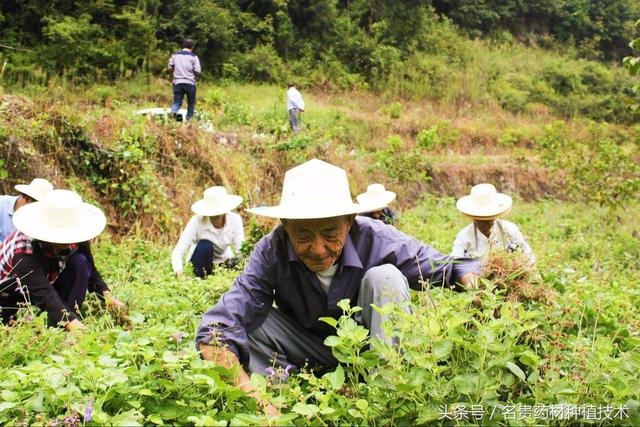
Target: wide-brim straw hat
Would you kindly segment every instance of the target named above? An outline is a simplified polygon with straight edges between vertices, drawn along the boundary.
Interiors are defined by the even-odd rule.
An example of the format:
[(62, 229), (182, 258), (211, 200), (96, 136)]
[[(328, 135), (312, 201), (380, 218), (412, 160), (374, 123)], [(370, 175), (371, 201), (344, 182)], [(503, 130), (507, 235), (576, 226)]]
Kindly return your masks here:
[(222, 186), (215, 186), (207, 188), (204, 192), (203, 199), (196, 201), (191, 207), (192, 211), (198, 215), (207, 216), (217, 216), (228, 212), (236, 208), (243, 200), (242, 196), (228, 194), (226, 188)]
[(38, 240), (52, 243), (67, 244), (87, 241), (99, 235), (104, 229), (106, 225), (106, 218), (103, 212), (96, 206), (83, 202), (81, 197), (74, 191), (58, 189), (50, 191), (43, 196), (42, 200), (22, 206), (13, 215), (14, 226), (25, 235)]
[(17, 191), (28, 196), (37, 201), (41, 200), (43, 196), (54, 188), (52, 184), (48, 180), (41, 178), (34, 178), (30, 184), (19, 184), (14, 187)]
[(386, 190), (383, 184), (374, 183), (369, 185), (367, 188), (367, 192), (359, 194), (356, 198), (359, 204), (371, 206), (371, 211), (377, 211), (383, 209), (396, 198), (396, 193)]
[(470, 194), (459, 199), (456, 204), (459, 211), (468, 216), (480, 220), (492, 220), (509, 212), (512, 205), (512, 200), (510, 196), (497, 192), (495, 188), (492, 184), (483, 183), (472, 187)]
[(318, 159), (313, 159), (287, 171), (285, 175), (280, 203), (275, 206), (264, 206), (247, 209), (254, 214), (273, 218), (290, 219), (312, 219), (327, 218), (372, 211), (371, 206), (354, 203), (350, 192), (348, 180), (345, 170)]

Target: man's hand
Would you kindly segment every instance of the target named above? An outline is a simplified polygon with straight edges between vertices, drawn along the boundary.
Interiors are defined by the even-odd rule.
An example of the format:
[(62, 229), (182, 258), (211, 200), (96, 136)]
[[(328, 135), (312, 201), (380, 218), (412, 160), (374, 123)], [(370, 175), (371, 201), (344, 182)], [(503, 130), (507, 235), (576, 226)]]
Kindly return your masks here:
[(226, 348), (200, 343), (199, 346), (203, 359), (211, 361), (228, 369), (232, 369), (234, 366), (238, 368), (239, 373), (234, 380), (236, 386), (243, 391), (255, 399), (262, 407), (265, 414), (269, 417), (277, 417), (281, 415), (279, 410), (268, 402), (261, 398), (259, 391), (254, 388), (250, 381), (249, 375), (245, 372), (236, 356)]
[(181, 278), (183, 276), (183, 272), (181, 271), (176, 271), (175, 274), (176, 278)]
[(467, 290), (478, 290), (479, 288), (479, 282), (480, 276), (474, 273), (468, 273), (464, 275), (463, 275), (461, 279), (461, 283), (465, 288)]
[(65, 325), (65, 329), (70, 332), (75, 331), (82, 331), (87, 329), (85, 325), (79, 320), (78, 319), (74, 319)]
[(105, 291), (103, 296), (104, 296), (105, 301), (108, 308), (114, 309), (120, 311), (126, 311), (126, 304), (117, 299), (111, 292), (107, 291)]

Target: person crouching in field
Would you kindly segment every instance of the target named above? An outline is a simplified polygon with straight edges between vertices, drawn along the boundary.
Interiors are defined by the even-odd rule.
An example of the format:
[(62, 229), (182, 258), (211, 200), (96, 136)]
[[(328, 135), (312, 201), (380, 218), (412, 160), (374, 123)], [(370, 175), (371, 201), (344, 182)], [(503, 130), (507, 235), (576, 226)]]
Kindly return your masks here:
[(517, 226), (513, 223), (499, 218), (508, 214), (511, 210), (512, 200), (508, 195), (498, 193), (493, 185), (484, 183), (472, 187), (470, 194), (459, 199), (456, 205), (459, 211), (474, 221), (459, 232), (454, 243), (451, 255), (459, 257), (480, 258), (487, 257), (492, 249), (521, 253), (528, 258), (530, 265), (535, 265), (536, 259), (529, 245)]
[(194, 203), (191, 208), (196, 215), (191, 218), (181, 234), (172, 254), (171, 260), (174, 273), (179, 277), (183, 274), (183, 256), (189, 248), (195, 246), (190, 258), (196, 276), (202, 278), (212, 273), (213, 267), (217, 265), (232, 267), (237, 263), (237, 259), (234, 255), (239, 254), (244, 237), (243, 223), (240, 215), (231, 211), (241, 204), (243, 197), (228, 194), (224, 186), (214, 186), (205, 190), (204, 198)]
[(28, 184), (19, 184), (14, 187), (19, 194), (17, 196), (9, 195), (4, 195), (0, 196), (0, 242), (4, 240), (8, 235), (15, 231), (15, 227), (13, 223), (13, 216), (14, 212), (24, 205), (40, 200), (44, 194), (53, 189), (53, 185), (48, 180), (41, 178), (35, 178)]
[(382, 184), (372, 184), (367, 187), (367, 192), (359, 194), (356, 198), (359, 204), (372, 206), (373, 210), (369, 212), (360, 213), (359, 215), (379, 220), (388, 225), (395, 225), (397, 218), (396, 214), (387, 206), (396, 198), (396, 193), (386, 190)]
[[(481, 262), (445, 256), (429, 246), (379, 221), (355, 215), (371, 209), (352, 202), (346, 171), (315, 158), (286, 172), (280, 205), (249, 209), (253, 214), (280, 219), (280, 225), (257, 243), (244, 270), (233, 285), (203, 317), (197, 332), (196, 344), (201, 351), (202, 357), (228, 367), (239, 366), (237, 386), (253, 394), (247, 371), (264, 375), (267, 368), (293, 366), (301, 368), (307, 364), (329, 370), (339, 364), (323, 340), (336, 330), (319, 318), (326, 317), (337, 319), (343, 314), (337, 303), (344, 299), (363, 308), (357, 320), (369, 330), (372, 337), (391, 342), (384, 336), (382, 315), (371, 308), (371, 303), (380, 307), (392, 302), (399, 303), (408, 313), (409, 289), (422, 290), (421, 277), (433, 284), (454, 287), (458, 282), (467, 287), (475, 286)], [(263, 402), (268, 415), (278, 414), (276, 409)]]
[(40, 201), (28, 204), (18, 209), (13, 216), (13, 222), (17, 230), (10, 234), (0, 245), (0, 307), (3, 323), (10, 324), (14, 321), (18, 306), (25, 303), (37, 306), (48, 313), (48, 320), (51, 325), (63, 324), (67, 330), (84, 329), (84, 324), (77, 318), (88, 291), (95, 292), (103, 297), (109, 308), (124, 309), (125, 305), (112, 295), (97, 269), (87, 242), (101, 233), (106, 225), (106, 218), (99, 208), (83, 202), (80, 196), (72, 191), (59, 189), (47, 192)]

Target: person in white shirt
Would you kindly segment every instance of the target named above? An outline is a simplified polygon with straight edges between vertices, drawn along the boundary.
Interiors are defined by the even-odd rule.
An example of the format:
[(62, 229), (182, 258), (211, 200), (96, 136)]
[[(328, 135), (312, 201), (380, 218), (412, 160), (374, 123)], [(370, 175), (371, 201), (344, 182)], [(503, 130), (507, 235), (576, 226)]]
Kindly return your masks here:
[(509, 213), (512, 205), (512, 199), (507, 195), (497, 192), (494, 186), (490, 184), (480, 184), (473, 187), (470, 194), (459, 199), (456, 206), (464, 214), (472, 219), (473, 223), (468, 225), (459, 232), (454, 243), (451, 255), (458, 257), (477, 258), (485, 258), (492, 249), (504, 250), (510, 252), (519, 252), (528, 258), (531, 265), (535, 265), (536, 257), (518, 227), (514, 223), (498, 218)]
[(232, 212), (242, 201), (242, 197), (228, 194), (226, 189), (220, 185), (205, 189), (204, 198), (194, 203), (191, 208), (195, 215), (188, 222), (173, 250), (171, 260), (174, 273), (179, 277), (183, 274), (183, 256), (191, 248), (190, 261), (193, 265), (194, 273), (197, 277), (203, 278), (212, 272), (214, 265), (226, 263), (239, 253), (241, 245), (244, 240), (243, 222), (239, 214)]
[(301, 113), (304, 112), (305, 105), (300, 92), (298, 91), (293, 82), (288, 82), (287, 101), (287, 106), (289, 114), (289, 119), (292, 131), (295, 133), (299, 132), (301, 123)]

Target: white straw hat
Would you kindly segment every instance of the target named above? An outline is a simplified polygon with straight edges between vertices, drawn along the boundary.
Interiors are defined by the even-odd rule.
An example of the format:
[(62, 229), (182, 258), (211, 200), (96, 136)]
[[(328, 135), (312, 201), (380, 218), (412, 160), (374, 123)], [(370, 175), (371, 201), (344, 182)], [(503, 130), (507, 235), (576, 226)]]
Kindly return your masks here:
[(228, 212), (234, 209), (241, 203), (243, 199), (241, 196), (228, 194), (226, 188), (222, 186), (215, 186), (207, 188), (204, 192), (204, 196), (203, 199), (196, 201), (191, 207), (192, 211), (198, 215), (207, 216), (217, 216)]
[(510, 209), (512, 205), (512, 200), (510, 196), (497, 192), (495, 188), (492, 184), (483, 183), (472, 187), (470, 195), (464, 196), (456, 202), (456, 207), (464, 214), (474, 218), (488, 220), (494, 219), (503, 214), (507, 213)]
[(17, 191), (30, 197), (37, 201), (39, 201), (46, 193), (50, 191), (54, 188), (52, 184), (47, 180), (42, 178), (34, 178), (30, 184), (19, 184), (14, 187)]
[(273, 218), (292, 219), (308, 219), (327, 218), (370, 211), (374, 210), (367, 206), (353, 203), (345, 170), (318, 159), (313, 159), (289, 170), (285, 174), (280, 204), (276, 206), (262, 206), (247, 210), (254, 214)]
[(58, 189), (47, 192), (40, 201), (28, 204), (20, 208), (14, 213), (13, 220), (14, 226), (20, 231), (28, 236), (45, 242), (65, 244), (82, 242), (92, 239), (101, 233), (106, 225), (106, 217), (100, 209), (93, 205), (83, 202), (81, 197), (73, 191)]
[(396, 193), (386, 190), (383, 184), (374, 183), (369, 185), (367, 188), (367, 192), (359, 194), (356, 198), (359, 203), (365, 205), (374, 206), (370, 211), (375, 211), (383, 209), (396, 198)]

